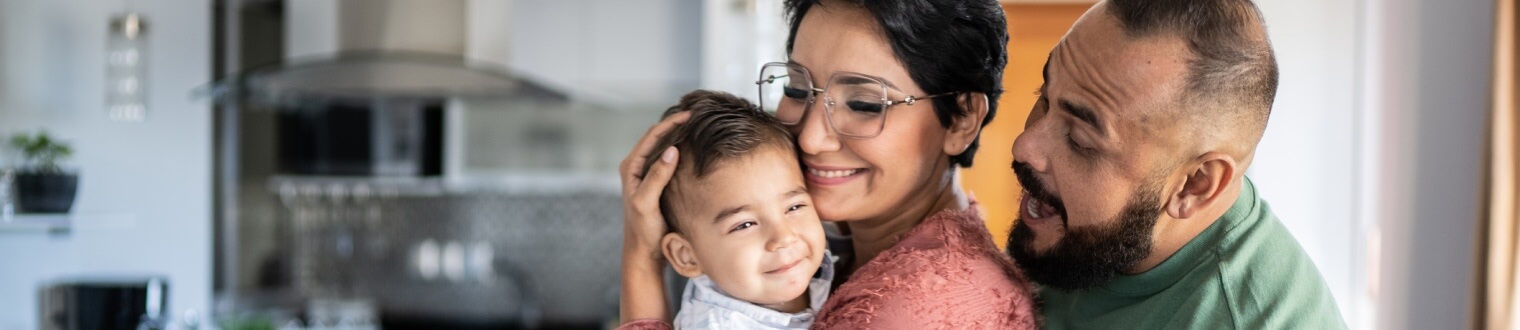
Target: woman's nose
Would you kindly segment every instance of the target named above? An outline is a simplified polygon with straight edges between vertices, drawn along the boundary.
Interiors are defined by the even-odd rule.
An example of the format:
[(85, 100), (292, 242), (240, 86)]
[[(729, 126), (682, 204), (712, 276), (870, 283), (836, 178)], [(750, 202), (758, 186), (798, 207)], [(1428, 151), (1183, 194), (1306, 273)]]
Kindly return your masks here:
[(822, 95), (816, 97), (814, 102), (807, 103), (804, 116), (797, 126), (797, 140), (802, 153), (810, 155), (817, 155), (825, 152), (838, 151), (840, 146), (838, 138), (830, 127), (827, 121), (827, 110), (820, 103), (824, 102)]

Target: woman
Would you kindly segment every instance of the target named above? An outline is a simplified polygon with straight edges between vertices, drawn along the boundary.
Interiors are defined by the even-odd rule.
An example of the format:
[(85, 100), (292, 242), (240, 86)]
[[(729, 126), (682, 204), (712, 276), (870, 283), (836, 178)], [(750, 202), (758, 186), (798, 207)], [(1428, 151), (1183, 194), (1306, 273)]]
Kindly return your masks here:
[[(995, 0), (788, 0), (786, 6), (791, 28), (788, 44), (790, 62), (763, 67), (762, 92), (786, 96), (767, 106), (796, 133), (804, 175), (821, 218), (840, 224), (849, 234), (850, 251), (841, 251), (839, 284), (823, 307), (813, 328), (1034, 328), (1032, 290), (1010, 260), (995, 247), (976, 208), (958, 182), (958, 167), (971, 166), (980, 131), (993, 117), (1001, 90), (1001, 72), (1006, 60), (1007, 25), (1000, 6)], [(622, 164), (625, 208), (622, 314), (626, 328), (669, 328), (660, 277), (664, 267), (657, 244), (665, 230), (656, 201), (674, 169), (674, 150), (666, 150), (648, 173), (640, 173), (647, 155), (652, 155), (654, 140), (688, 118), (677, 114), (651, 127)]]

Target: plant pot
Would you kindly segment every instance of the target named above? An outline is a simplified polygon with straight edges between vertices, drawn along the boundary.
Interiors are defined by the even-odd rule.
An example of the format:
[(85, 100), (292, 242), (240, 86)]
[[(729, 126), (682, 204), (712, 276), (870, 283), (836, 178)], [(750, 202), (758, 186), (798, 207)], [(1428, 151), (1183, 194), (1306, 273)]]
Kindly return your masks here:
[(79, 178), (77, 174), (49, 173), (33, 173), (24, 172), (15, 174), (16, 203), (21, 213), (67, 213), (71, 208), (75, 198)]

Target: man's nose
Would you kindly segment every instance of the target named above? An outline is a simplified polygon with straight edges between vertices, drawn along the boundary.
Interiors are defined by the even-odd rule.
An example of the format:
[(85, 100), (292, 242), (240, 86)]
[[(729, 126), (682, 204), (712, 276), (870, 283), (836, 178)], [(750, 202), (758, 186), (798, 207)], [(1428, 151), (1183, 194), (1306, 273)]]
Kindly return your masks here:
[(1050, 120), (1042, 120), (1044, 116), (1036, 116), (1032, 114), (1027, 122), (1025, 130), (1016, 137), (1011, 150), (1014, 161), (1028, 164), (1034, 170), (1038, 172), (1045, 172), (1049, 170), (1050, 159), (1051, 136), (1056, 132)]

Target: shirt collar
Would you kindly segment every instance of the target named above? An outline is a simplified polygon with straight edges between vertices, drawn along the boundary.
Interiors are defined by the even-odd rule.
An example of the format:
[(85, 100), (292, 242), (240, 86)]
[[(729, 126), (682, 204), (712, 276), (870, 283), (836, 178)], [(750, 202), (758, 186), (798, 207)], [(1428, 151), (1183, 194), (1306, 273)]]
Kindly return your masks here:
[(688, 296), (683, 300), (690, 301), (696, 301), (742, 314), (761, 323), (771, 326), (781, 328), (794, 327), (798, 324), (811, 324), (817, 312), (828, 298), (831, 283), (834, 276), (836, 262), (839, 258), (826, 250), (823, 262), (809, 284), (809, 307), (801, 312), (795, 313), (784, 313), (735, 298), (723, 292), (708, 276), (704, 275), (691, 279), (689, 285), (692, 289), (687, 291)]

